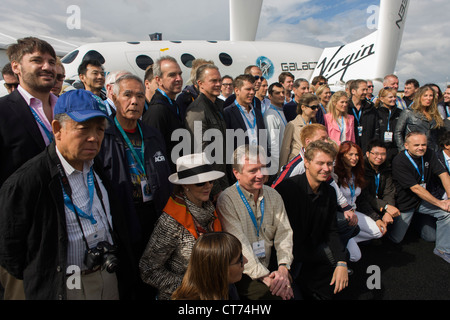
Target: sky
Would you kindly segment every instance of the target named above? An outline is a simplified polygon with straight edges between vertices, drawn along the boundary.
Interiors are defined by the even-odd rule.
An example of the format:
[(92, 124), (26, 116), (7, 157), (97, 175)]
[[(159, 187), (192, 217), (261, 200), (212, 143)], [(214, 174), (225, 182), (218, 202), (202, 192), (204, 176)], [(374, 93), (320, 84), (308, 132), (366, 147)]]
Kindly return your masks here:
[[(30, 35), (42, 37), (53, 44), (53, 38), (61, 40), (60, 45), (55, 44), (55, 49), (70, 49), (84, 43), (108, 41), (140, 41), (149, 39), (148, 35), (155, 32), (161, 32), (164, 40), (229, 40), (229, 0), (117, 0), (109, 2), (86, 0), (37, 1), (21, 0), (2, 0), (2, 8), (0, 12), (0, 44), (4, 44), (13, 39)], [(336, 46), (357, 40), (375, 31), (376, 11), (379, 1), (374, 0), (264, 0), (257, 33), (256, 40), (300, 43), (322, 48)], [(450, 0), (410, 0), (405, 30), (395, 70), (400, 79), (400, 90), (407, 79), (416, 78), (422, 84), (433, 82), (438, 84), (444, 90), (449, 80), (450, 68), (447, 60), (450, 50), (450, 21), (447, 16), (450, 11)]]

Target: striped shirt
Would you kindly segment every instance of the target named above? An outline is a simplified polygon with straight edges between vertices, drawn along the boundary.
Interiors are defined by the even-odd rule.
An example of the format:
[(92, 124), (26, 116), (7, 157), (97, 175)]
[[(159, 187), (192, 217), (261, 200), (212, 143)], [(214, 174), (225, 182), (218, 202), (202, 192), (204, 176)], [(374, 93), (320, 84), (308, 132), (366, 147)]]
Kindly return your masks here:
[[(87, 176), (93, 164), (93, 160), (84, 163), (83, 171), (82, 172), (75, 169), (67, 162), (56, 146), (56, 151), (66, 174), (72, 191), (72, 200), (74, 205), (85, 213), (90, 214), (90, 202), (87, 179)], [(94, 187), (94, 196), (92, 208), (93, 215), (97, 223), (92, 224), (90, 220), (85, 218), (80, 217), (81, 226), (90, 248), (95, 247), (99, 241), (107, 241), (111, 244), (113, 243), (111, 237), (107, 220), (100, 200)], [(81, 270), (87, 269), (83, 262), (86, 250), (86, 245), (83, 239), (80, 226), (74, 212), (65, 205), (66, 220), (68, 239), (68, 246), (67, 259), (68, 266), (73, 265), (79, 266)], [(94, 173), (103, 197), (103, 203), (107, 212), (109, 224), (112, 227), (108, 194), (101, 181), (98, 175)]]

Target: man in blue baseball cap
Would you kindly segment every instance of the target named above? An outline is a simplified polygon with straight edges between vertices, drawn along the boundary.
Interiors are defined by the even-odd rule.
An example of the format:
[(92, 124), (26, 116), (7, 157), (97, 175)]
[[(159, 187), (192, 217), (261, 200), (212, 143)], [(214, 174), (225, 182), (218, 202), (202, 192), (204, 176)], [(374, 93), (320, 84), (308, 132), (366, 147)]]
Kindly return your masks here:
[[(121, 285), (121, 274), (128, 275), (127, 259), (121, 254), (128, 251), (122, 212), (111, 193), (108, 179), (103, 175), (101, 166), (96, 165), (94, 159), (100, 150), (108, 118), (104, 104), (88, 90), (74, 90), (63, 94), (56, 102), (52, 124), (54, 140), (44, 151), (26, 163), (5, 181), (0, 191), (0, 264), (11, 276), (23, 280), (25, 299), (57, 299), (92, 300), (128, 298), (130, 291)], [(128, 283), (126, 278), (123, 283)]]

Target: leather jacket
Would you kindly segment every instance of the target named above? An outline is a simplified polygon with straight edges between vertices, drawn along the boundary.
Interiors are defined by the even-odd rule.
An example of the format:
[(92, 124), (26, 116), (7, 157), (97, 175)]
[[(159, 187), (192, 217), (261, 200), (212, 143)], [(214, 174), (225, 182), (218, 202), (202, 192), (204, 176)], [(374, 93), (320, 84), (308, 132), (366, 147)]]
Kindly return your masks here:
[(395, 126), (394, 137), (395, 141), (400, 152), (405, 149), (404, 144), (406, 135), (411, 132), (422, 132), (426, 134), (428, 141), (428, 147), (435, 151), (438, 149), (437, 136), (438, 138), (438, 131), (437, 125), (435, 120), (433, 118), (430, 122), (423, 113), (413, 111), (411, 108), (403, 110), (398, 119), (396, 127)]

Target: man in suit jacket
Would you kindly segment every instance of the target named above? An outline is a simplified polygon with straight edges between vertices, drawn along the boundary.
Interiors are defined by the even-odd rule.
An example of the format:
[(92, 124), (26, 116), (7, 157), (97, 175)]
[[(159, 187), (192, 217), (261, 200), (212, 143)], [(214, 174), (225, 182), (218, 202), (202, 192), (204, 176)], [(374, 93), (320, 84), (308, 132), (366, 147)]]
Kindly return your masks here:
[[(224, 116), (227, 129), (234, 129), (233, 147), (232, 151), (242, 144), (261, 145), (267, 150), (267, 139), (266, 135), (259, 136), (260, 130), (264, 130), (265, 128), (264, 120), (260, 109), (257, 108), (254, 103), (255, 92), (255, 78), (249, 74), (243, 74), (234, 79), (235, 96), (236, 98), (232, 104), (224, 109)], [(231, 166), (227, 166), (227, 170), (229, 181), (234, 182), (235, 178), (231, 171)], [(260, 141), (260, 138), (264, 140), (264, 136), (266, 141)]]
[(3, 156), (0, 160), (0, 185), (17, 169), (25, 162), (42, 151), (52, 141), (51, 124), (53, 113), (53, 109), (57, 99), (50, 91), (55, 84), (56, 74), (56, 55), (54, 50), (48, 42), (35, 38), (30, 37), (19, 39), (17, 43), (8, 47), (7, 53), (11, 62), (12, 69), (19, 79), (19, 86), (17, 90), (0, 99), (0, 149)]
[[(0, 154), (4, 155), (0, 158), (0, 188), (5, 180), (27, 161), (43, 151), (48, 144), (53, 140), (51, 125), (53, 118), (53, 110), (57, 97), (50, 93), (55, 83), (56, 77), (56, 54), (51, 45), (44, 41), (33, 37), (28, 37), (19, 40), (7, 48), (7, 52), (13, 72), (19, 77), (19, 85), (17, 89), (7, 96), (0, 98)], [(23, 299), (24, 297), (22, 281), (13, 278), (2, 268), (0, 268), (0, 282), (5, 289), (5, 299)]]

